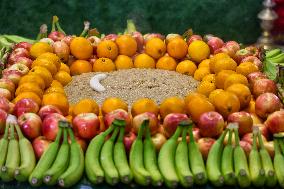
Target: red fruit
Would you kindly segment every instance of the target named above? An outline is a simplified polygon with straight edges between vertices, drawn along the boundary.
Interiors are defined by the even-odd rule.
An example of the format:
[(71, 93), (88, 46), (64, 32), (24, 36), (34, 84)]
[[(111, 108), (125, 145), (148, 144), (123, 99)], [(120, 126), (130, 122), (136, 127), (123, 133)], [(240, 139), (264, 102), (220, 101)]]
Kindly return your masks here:
[(163, 145), (167, 140), (167, 138), (165, 137), (166, 136), (160, 133), (157, 133), (151, 137), (151, 139), (157, 151), (159, 151)]
[(256, 99), (255, 106), (255, 108), (256, 114), (262, 118), (265, 118), (270, 114), (276, 111), (280, 110), (281, 106), (281, 103), (279, 99), (275, 94), (271, 93), (265, 93), (261, 95)]
[(53, 45), (53, 49), (55, 54), (59, 57), (61, 61), (66, 62), (67, 62), (70, 54), (70, 51), (69, 47), (65, 42), (61, 41), (56, 41)]
[(200, 130), (200, 132), (201, 136), (206, 137), (217, 137), (222, 133), (223, 129), (225, 126), (224, 120), (221, 114), (217, 113), (219, 112), (209, 111), (211, 112), (206, 112), (202, 114), (201, 115), (198, 121), (198, 127)]
[(267, 119), (264, 124), (265, 124), (265, 125), (269, 130), (272, 134), (282, 132), (284, 132), (284, 110), (279, 110), (281, 111), (276, 111), (268, 116)]
[(209, 45), (211, 53), (214, 53), (217, 49), (221, 48), (224, 44), (223, 40), (217, 37), (210, 37), (208, 41), (207, 42), (208, 46)]
[(252, 56), (257, 57), (261, 56), (260, 55), (260, 49), (258, 47), (251, 45), (244, 48), (252, 53)]
[(11, 80), (6, 78), (2, 78), (1, 80), (0, 78), (0, 88), (3, 88), (8, 90), (12, 93), (16, 92), (15, 91), (15, 85)]
[(110, 40), (115, 41), (118, 36), (117, 34), (109, 34), (105, 36), (102, 40)]
[(55, 106), (51, 105), (46, 105), (42, 107), (41, 107), (38, 113), (38, 115), (42, 118), (40, 119), (44, 120), (44, 118), (48, 115), (52, 113), (57, 113), (63, 115), (63, 114), (60, 109)]
[(229, 41), (225, 43), (224, 46), (225, 47), (229, 49), (229, 50), (234, 52), (235, 54), (239, 49), (240, 51), (240, 45), (235, 41)]
[(160, 38), (161, 40), (165, 40), (165, 36), (161, 34), (157, 33), (150, 33), (146, 34), (143, 36), (144, 40), (144, 46), (147, 42), (148, 41), (153, 38)]
[(37, 114), (33, 113), (25, 113), (18, 117), (18, 123), (24, 135), (31, 140), (41, 135), (41, 130), (42, 122), (40, 118)]
[(9, 102), (6, 98), (2, 97), (0, 97), (0, 109), (6, 112), (9, 112), (10, 109)]
[(248, 73), (247, 78), (251, 87), (253, 87), (256, 80), (261, 79), (267, 79), (267, 77), (264, 73), (260, 72), (254, 72), (249, 74)]
[(18, 57), (25, 57), (29, 58), (29, 51), (27, 49), (23, 48), (18, 48), (13, 51), (12, 52), (9, 56), (8, 59), (8, 64), (12, 64), (15, 63)]
[(193, 128), (193, 133), (194, 139), (196, 142), (201, 138), (200, 129), (196, 127)]
[(115, 110), (106, 114), (104, 117), (104, 119), (105, 127), (108, 128), (112, 123), (115, 119), (122, 119), (126, 121), (126, 126), (125, 128), (126, 132), (130, 132), (132, 128), (131, 127), (131, 119), (129, 113), (122, 109), (118, 109), (116, 110)]
[(6, 78), (10, 80), (16, 85), (18, 85), (19, 82), (22, 76), (22, 73), (20, 71), (16, 70), (12, 70), (4, 69), (2, 73), (3, 74), (3, 78)]
[(97, 47), (100, 42), (101, 42), (101, 39), (100, 38), (95, 36), (92, 36), (87, 39), (91, 42), (91, 43), (93, 47), (93, 54), (97, 54)]
[[(251, 144), (252, 146), (253, 144), (253, 133), (249, 133), (245, 134), (242, 138), (241, 141), (245, 141)], [(267, 142), (266, 138), (262, 135), (261, 135), (263, 142)], [(259, 143), (257, 139), (257, 141), (257, 146)]]
[(6, 120), (8, 115), (4, 110), (0, 109), (0, 134), (4, 134), (5, 129), (6, 125)]
[(166, 137), (169, 137), (173, 135), (179, 123), (180, 122), (186, 120), (188, 120), (188, 116), (186, 114), (176, 113), (172, 113), (170, 114), (169, 114), (164, 118), (163, 125), (165, 132)]
[(48, 35), (48, 38), (52, 39), (54, 42), (59, 41), (61, 41), (65, 36), (66, 35), (59, 31), (54, 31), (52, 32)]
[(37, 137), (36, 139), (34, 139), (32, 143), (35, 154), (37, 159), (40, 159), (41, 155), (46, 151), (49, 145), (52, 141), (48, 140), (43, 136), (41, 136)]
[(257, 97), (262, 94), (265, 93), (272, 93), (276, 94), (277, 92), (277, 87), (274, 81), (269, 79), (259, 79), (255, 81), (253, 87), (253, 93), (255, 97)]
[(18, 48), (23, 48), (29, 51), (31, 46), (33, 45), (27, 42), (21, 42), (19, 43), (18, 43), (13, 46), (13, 50), (14, 50)]
[(31, 68), (32, 64), (33, 61), (29, 58), (25, 57), (17, 57), (14, 63), (14, 64), (18, 63), (26, 65), (28, 68)]
[(25, 98), (20, 100), (15, 104), (14, 111), (15, 115), (18, 117), (23, 114), (26, 113), (30, 112), (33, 113), (37, 113), (39, 109), (39, 107), (37, 103), (32, 99), (28, 98)]
[(17, 70), (18, 71), (23, 75), (27, 74), (29, 72), (29, 68), (25, 65), (20, 63), (16, 63), (12, 65), (8, 68), (6, 69), (9, 70)]
[(135, 134), (138, 134), (138, 132), (143, 121), (147, 119), (149, 119), (149, 126), (151, 134), (152, 135), (158, 132), (159, 126), (159, 121), (157, 117), (154, 113), (148, 112), (146, 112), (135, 116), (132, 121), (132, 125), (133, 131)]
[(245, 58), (249, 56), (250, 56), (254, 55), (249, 51), (245, 49), (241, 49), (237, 51), (234, 58), (237, 63), (239, 63)]
[(234, 49), (224, 46), (223, 47), (218, 49), (214, 51), (214, 54), (222, 53), (226, 53), (227, 54), (232, 58), (234, 58), (236, 51), (235, 53)]
[(132, 145), (136, 138), (136, 136), (134, 132), (130, 132), (125, 135), (123, 140), (125, 148), (127, 153), (129, 153)]
[(253, 121), (251, 115), (248, 113), (244, 111), (240, 111), (242, 112), (237, 112), (233, 113), (228, 116), (228, 122), (231, 122), (238, 123), (239, 129), (239, 133), (241, 136), (246, 134), (252, 132)]
[[(87, 147), (87, 142), (81, 138), (77, 136), (75, 136), (75, 139), (77, 142), (81, 147), (84, 152), (86, 151)], [(68, 139), (68, 143), (71, 144), (71, 140), (69, 136)]]
[(240, 141), (239, 143), (241, 147), (242, 147), (245, 152), (247, 157), (249, 157), (250, 152), (252, 148), (252, 145), (246, 141)]
[(14, 96), (12, 94), (8, 89), (0, 88), (0, 97), (3, 97), (7, 99), (8, 100), (12, 100), (12, 96)]
[(54, 141), (58, 132), (59, 128), (58, 129), (59, 121), (62, 120), (66, 121), (67, 120), (63, 115), (56, 113), (52, 113), (45, 117), (42, 124), (42, 132), (43, 136), (44, 136), (49, 140), (50, 140)]
[(215, 142), (215, 139), (211, 138), (202, 138), (198, 140), (197, 143), (200, 151), (203, 157), (203, 159), (205, 159), (206, 160), (208, 156), (208, 154), (212, 146)]
[(193, 35), (187, 39), (187, 44), (190, 45), (193, 41), (198, 40), (203, 40), (201, 36), (199, 35)]
[(70, 46), (71, 42), (74, 37), (70, 35), (66, 35), (68, 36), (63, 36), (65, 37), (61, 40), (64, 42), (69, 46)]
[(143, 36), (140, 32), (136, 31), (132, 33), (132, 37), (136, 40), (137, 45), (137, 49), (139, 53), (140, 52), (141, 53), (144, 47), (144, 40)]
[(262, 64), (262, 63), (259, 58), (258, 58), (254, 56), (248, 56), (244, 58), (241, 60), (241, 64), (243, 62), (251, 62), (256, 65), (259, 69), (260, 70), (262, 70), (263, 65)]

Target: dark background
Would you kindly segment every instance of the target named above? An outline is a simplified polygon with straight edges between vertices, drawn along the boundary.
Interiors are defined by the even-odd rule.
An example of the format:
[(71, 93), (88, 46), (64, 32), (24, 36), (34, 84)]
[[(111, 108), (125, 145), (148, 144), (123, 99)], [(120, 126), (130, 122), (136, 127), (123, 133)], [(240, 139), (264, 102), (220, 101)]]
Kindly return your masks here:
[(171, 33), (178, 33), (182, 34), (186, 29), (191, 28), (198, 34), (212, 33), (226, 40), (236, 40), (243, 43), (254, 43), (260, 34), (259, 20), (257, 18), (257, 14), (262, 8), (262, 0), (60, 0), (0, 0), (0, 34), (15, 34), (35, 38), (39, 30), (39, 26), (45, 22), (51, 29), (51, 20), (53, 15), (57, 15), (60, 19), (61, 26), (68, 34), (79, 34), (83, 28), (83, 21), (86, 20), (90, 21), (92, 27), (97, 27), (101, 33), (113, 33), (122, 32), (126, 25), (126, 20), (130, 18), (134, 20), (138, 29), (143, 33), (152, 32), (159, 32), (164, 34)]

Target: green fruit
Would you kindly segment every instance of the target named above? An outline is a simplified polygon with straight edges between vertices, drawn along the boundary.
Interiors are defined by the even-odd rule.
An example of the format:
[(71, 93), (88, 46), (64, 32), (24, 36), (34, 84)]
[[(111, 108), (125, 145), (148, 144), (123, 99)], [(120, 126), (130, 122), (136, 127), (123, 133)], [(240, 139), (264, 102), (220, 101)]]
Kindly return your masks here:
[[(5, 164), (8, 148), (8, 134), (10, 125), (6, 125), (4, 134), (3, 138), (0, 141), (0, 168)], [(0, 173), (0, 178), (1, 176), (1, 171)]]
[(283, 154), (281, 154), (279, 146), (279, 143), (277, 139), (274, 139), (274, 147), (275, 151), (274, 162), (275, 171), (278, 181), (279, 185), (283, 188), (284, 188), (284, 171), (283, 167), (284, 163), (284, 158)]

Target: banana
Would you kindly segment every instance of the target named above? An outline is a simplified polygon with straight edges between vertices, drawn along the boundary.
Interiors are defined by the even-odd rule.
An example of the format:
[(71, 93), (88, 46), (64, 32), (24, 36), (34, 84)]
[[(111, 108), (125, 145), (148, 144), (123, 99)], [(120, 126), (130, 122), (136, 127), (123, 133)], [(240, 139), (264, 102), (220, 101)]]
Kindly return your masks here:
[(15, 138), (14, 128), (14, 124), (11, 124), (10, 127), (10, 133), (11, 131), (10, 139), (8, 145), (8, 149), (7, 156), (5, 164), (5, 166), (2, 166), (1, 171), (1, 177), (4, 182), (8, 182), (13, 180), (14, 178), (14, 174), (15, 170), (20, 164), (20, 156), (19, 143)]
[(73, 133), (72, 129), (69, 126), (68, 131), (68, 133), (71, 139), (70, 152), (70, 159), (69, 164), (67, 169), (58, 179), (58, 184), (62, 187), (63, 187), (67, 188), (72, 186), (78, 182), (81, 178), (83, 174), (84, 170), (84, 153), (80, 145), (76, 140)]
[(33, 186), (39, 186), (42, 184), (44, 173), (51, 167), (53, 163), (56, 158), (58, 152), (59, 144), (61, 137), (62, 133), (62, 129), (60, 126), (57, 134), (56, 139), (53, 143), (51, 143), (47, 149), (43, 154), (37, 164), (32, 173), (29, 177), (29, 183)]
[(236, 175), (239, 186), (243, 188), (246, 187), (250, 186), (251, 182), (249, 170), (246, 155), (239, 143), (239, 137), (238, 128), (236, 128), (234, 129), (235, 135), (235, 146), (236, 144), (234, 151), (234, 159), (235, 175)]
[(60, 147), (56, 158), (54, 162), (50, 168), (44, 173), (43, 182), (47, 185), (55, 185), (59, 176), (64, 173), (65, 170), (67, 169), (69, 162), (70, 147), (68, 141), (67, 136), (67, 132), (66, 128), (63, 128), (63, 142)]
[(173, 136), (164, 144), (160, 150), (158, 157), (158, 162), (159, 168), (161, 173), (164, 178), (165, 183), (168, 187), (173, 188), (177, 187), (179, 182), (179, 180), (175, 167), (175, 154), (177, 146), (177, 140), (181, 133), (182, 129), (182, 127), (177, 127), (177, 128)]
[(277, 49), (270, 50), (265, 53), (265, 57), (269, 59), (270, 58), (272, 58), (278, 55), (282, 52), (281, 49), (277, 48)]
[(107, 75), (105, 74), (96, 74), (96, 75), (92, 77), (90, 81), (90, 85), (92, 89), (98, 92), (102, 92), (106, 90), (104, 86), (99, 82), (107, 77)]
[(143, 157), (143, 145), (142, 138), (145, 127), (149, 124), (149, 120), (144, 120), (141, 125), (139, 130), (138, 135), (136, 139), (133, 143), (130, 150), (129, 161), (131, 170), (133, 174), (135, 182), (141, 185), (146, 186), (150, 184), (151, 180), (151, 176), (149, 172), (145, 169)]
[(190, 125), (189, 130), (190, 137), (190, 141), (188, 145), (189, 158), (190, 166), (192, 173), (193, 173), (194, 181), (197, 185), (205, 185), (207, 182), (207, 175), (206, 170), (202, 156), (202, 155), (196, 143), (195, 143), (193, 134), (192, 129), (192, 125)]
[(221, 172), (221, 161), (223, 149), (223, 142), (228, 130), (226, 129), (218, 139), (212, 146), (208, 154), (206, 165), (206, 167), (208, 178), (213, 185), (217, 187), (219, 187), (223, 185), (224, 183), (224, 178)]
[(16, 168), (14, 175), (16, 180), (19, 181), (23, 182), (28, 180), (29, 177), (36, 165), (36, 160), (34, 152), (32, 145), (28, 139), (24, 137), (18, 124), (15, 124), (15, 128), (16, 128), (19, 140), (20, 157), (21, 161), (20, 166)]
[(262, 167), (260, 156), (260, 155), (257, 148), (257, 133), (259, 132), (258, 127), (254, 127), (253, 130), (253, 144), (252, 149), (249, 155), (249, 167), (251, 178), (251, 180), (254, 186), (259, 187), (263, 186), (265, 183), (265, 172), (263, 168)]
[(284, 62), (284, 53), (280, 53), (282, 54), (279, 54), (271, 58), (267, 58), (268, 60), (274, 63), (280, 63)]
[(186, 139), (186, 136), (188, 131), (188, 127), (186, 127), (183, 129), (182, 136), (182, 141), (178, 144), (175, 155), (175, 163), (177, 174), (179, 178), (180, 182), (183, 187), (190, 187), (192, 186), (194, 182), (192, 173), (190, 169), (188, 153), (188, 147)]
[[(2, 139), (0, 141), (0, 169), (5, 163), (7, 154), (8, 146), (8, 137), (9, 129), (10, 125), (8, 124), (6, 124), (4, 135)], [(0, 172), (0, 179), (1, 177), (1, 170)]]
[(274, 162), (274, 166), (275, 170), (279, 185), (282, 187), (280, 188), (284, 188), (284, 171), (283, 167), (284, 163), (284, 158), (283, 154), (281, 154), (279, 146), (279, 142), (278, 139), (274, 139), (274, 147), (275, 151)]
[(157, 162), (157, 153), (154, 145), (151, 139), (150, 130), (148, 125), (146, 128), (146, 135), (144, 141), (144, 162), (146, 170), (150, 173), (152, 182), (152, 185), (157, 186), (161, 186), (163, 182), (163, 178), (159, 170)]
[(101, 152), (100, 159), (103, 170), (104, 170), (106, 182), (111, 185), (114, 185), (118, 183), (119, 179), (119, 174), (115, 166), (113, 156), (113, 152), (114, 142), (118, 134), (120, 128), (116, 127), (110, 139), (107, 140), (104, 144), (101, 150)]

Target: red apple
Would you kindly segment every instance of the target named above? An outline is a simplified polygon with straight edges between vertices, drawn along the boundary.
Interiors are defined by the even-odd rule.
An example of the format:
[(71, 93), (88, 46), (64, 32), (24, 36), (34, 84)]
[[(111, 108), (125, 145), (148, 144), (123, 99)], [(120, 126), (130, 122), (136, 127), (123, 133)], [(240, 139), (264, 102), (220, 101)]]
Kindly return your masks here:
[(256, 65), (259, 69), (259, 70), (263, 70), (262, 69), (263, 66), (261, 60), (254, 56), (248, 56), (244, 58), (241, 60), (241, 64), (243, 62), (251, 62)]
[(224, 46), (214, 51), (214, 54), (222, 53), (226, 53), (227, 54), (232, 58), (234, 58), (236, 52), (232, 49), (228, 47)]
[(15, 84), (13, 85), (18, 85), (19, 82), (21, 77), (22, 77), (22, 73), (20, 71), (16, 70), (10, 70), (4, 69), (2, 73), (3, 73), (3, 78), (6, 78), (10, 80)]
[(32, 143), (35, 154), (37, 159), (40, 159), (41, 155), (46, 151), (49, 145), (52, 141), (51, 141), (47, 139), (43, 136), (41, 136), (37, 137), (36, 139), (34, 139)]
[(136, 136), (134, 132), (130, 132), (125, 135), (123, 140), (125, 148), (127, 152), (128, 153), (129, 153), (132, 145), (136, 138)]
[(55, 106), (51, 105), (44, 105), (46, 106), (42, 106), (39, 111), (38, 114), (41, 118), (42, 120), (48, 115), (52, 113), (57, 113), (63, 115), (63, 114), (60, 109)]
[(8, 89), (0, 88), (0, 97), (3, 97), (7, 99), (8, 100), (12, 100), (12, 94)]
[(8, 115), (4, 110), (0, 109), (0, 134), (4, 134), (6, 124), (6, 120)]
[(42, 38), (42, 40), (41, 38), (39, 42), (41, 42), (49, 44), (51, 46), (53, 46), (54, 42), (52, 39), (48, 38)]
[(280, 110), (281, 106), (281, 103), (279, 99), (275, 94), (271, 93), (263, 93), (256, 99), (255, 108), (256, 114), (262, 118), (265, 118), (270, 114), (276, 111)]
[(61, 40), (64, 42), (69, 46), (70, 46), (71, 42), (74, 37), (75, 36), (68, 35), (67, 36), (63, 36), (65, 37)]
[(239, 134), (242, 136), (248, 133), (252, 132), (253, 121), (250, 114), (244, 111), (240, 111), (242, 112), (235, 112), (229, 115), (227, 120), (229, 121), (227, 122), (233, 122), (238, 123), (239, 129)]
[(276, 111), (268, 116), (267, 119), (264, 124), (265, 124), (265, 125), (269, 130), (272, 134), (282, 132), (284, 132), (284, 110), (279, 110), (281, 111)]
[(78, 114), (73, 120), (73, 125), (74, 133), (77, 133), (79, 137), (89, 140), (96, 136), (99, 133), (100, 129), (100, 122), (96, 114), (92, 113), (80, 113), (82, 114)]
[(269, 127), (267, 127), (263, 124), (255, 124), (253, 125), (258, 127), (260, 132), (265, 138), (267, 141), (270, 137), (270, 134), (268, 128)]
[(217, 37), (211, 37), (207, 42), (207, 43), (209, 46), (212, 54), (213, 53), (218, 49), (221, 48), (224, 44), (223, 40)]
[[(241, 141), (245, 141), (251, 144), (252, 146), (253, 144), (253, 133), (249, 133), (245, 134), (242, 138)], [(266, 138), (262, 135), (261, 135), (263, 142), (267, 142)], [(258, 139), (257, 141), (257, 145), (259, 145)]]
[(201, 40), (202, 41), (203, 40), (201, 36), (199, 35), (193, 35), (188, 38), (187, 39), (187, 44), (190, 45), (193, 41), (197, 40)]
[(208, 156), (208, 154), (212, 146), (215, 142), (215, 139), (211, 138), (202, 138), (198, 140), (197, 143), (200, 151), (202, 155), (204, 160), (206, 160)]
[(267, 79), (267, 77), (264, 73), (260, 72), (254, 72), (249, 74), (248, 73), (247, 78), (251, 87), (252, 88), (256, 80), (261, 79)]
[(48, 38), (52, 39), (54, 42), (59, 41), (61, 41), (65, 36), (66, 35), (59, 31), (52, 31), (48, 36)]
[(49, 140), (50, 140), (54, 141), (58, 132), (59, 129), (58, 126), (60, 120), (67, 120), (63, 115), (56, 113), (52, 113), (45, 117), (44, 121), (43, 119), (42, 128), (42, 132), (43, 136), (44, 136)]
[(225, 43), (224, 46), (225, 47), (229, 49), (230, 50), (234, 51), (236, 53), (239, 49), (240, 51), (240, 45), (235, 41), (229, 41)]
[(244, 48), (252, 53), (252, 56), (257, 57), (261, 56), (260, 55), (260, 49), (257, 47), (253, 45), (251, 45)]
[(0, 97), (0, 109), (6, 112), (9, 112), (10, 108), (9, 101), (4, 97)]
[(101, 39), (104, 40), (110, 40), (115, 41), (118, 36), (117, 34), (109, 34), (105, 36)]
[(131, 32), (133, 33), (131, 34), (134, 39), (136, 40), (137, 46), (137, 50), (138, 52), (142, 52), (142, 51), (144, 47), (144, 40), (143, 36), (140, 32), (136, 31), (133, 31), (135, 32)]
[(98, 58), (96, 55), (93, 55), (96, 54), (96, 52), (93, 53), (95, 54), (93, 54), (88, 61), (89, 61), (91, 65), (92, 67)]
[(165, 40), (165, 36), (159, 33), (150, 33), (146, 34), (143, 36), (144, 40), (144, 44), (148, 43), (146, 42), (153, 38), (160, 38), (161, 40)]
[(105, 127), (108, 128), (112, 123), (115, 119), (122, 119), (126, 121), (126, 125), (125, 130), (126, 132), (130, 132), (132, 128), (131, 127), (131, 118), (129, 114), (125, 110), (121, 109), (116, 109), (118, 110), (115, 110), (106, 114), (104, 117), (104, 119)]
[(171, 113), (169, 114), (164, 118), (163, 125), (165, 131), (166, 137), (169, 137), (173, 135), (179, 123), (180, 122), (186, 120), (188, 120), (188, 116), (186, 114), (178, 113)]
[(249, 157), (250, 152), (252, 148), (252, 145), (246, 141), (240, 141), (239, 143), (241, 147), (242, 147), (245, 152), (247, 157)]
[(268, 152), (271, 158), (274, 158), (275, 151), (274, 150), (274, 142), (272, 141), (268, 141), (270, 142), (264, 142), (264, 146)]
[(33, 45), (27, 42), (20, 42), (18, 43), (13, 46), (13, 50), (14, 50), (18, 48), (23, 48), (29, 51), (31, 46)]
[(93, 54), (97, 54), (97, 48), (98, 44), (102, 41), (101, 40), (99, 37), (95, 36), (91, 36), (89, 37), (88, 38), (88, 39), (91, 43), (93, 47)]
[(65, 42), (61, 41), (56, 41), (53, 45), (53, 50), (55, 54), (59, 57), (62, 62), (67, 62), (70, 54), (70, 49), (69, 47)]
[[(77, 142), (81, 147), (84, 152), (85, 152), (87, 148), (87, 144), (86, 141), (81, 138), (77, 136), (75, 136), (75, 139)], [(71, 140), (69, 136), (68, 139), (68, 143), (71, 144)]]
[(16, 61), (18, 57), (25, 57), (29, 58), (29, 51), (24, 48), (18, 48), (14, 50), (13, 50), (11, 54), (9, 55), (8, 60), (8, 64), (14, 64)]
[(237, 63), (239, 63), (245, 58), (249, 56), (250, 56), (254, 55), (249, 51), (246, 49), (241, 49), (237, 51), (235, 55), (235, 58), (234, 58)]
[(16, 63), (12, 65), (8, 68), (6, 69), (9, 70), (17, 70), (23, 75), (27, 74), (29, 72), (29, 68), (25, 65), (20, 63)]
[(15, 104), (11, 102), (9, 102), (9, 112), (8, 110), (9, 114), (12, 114), (14, 112)]
[(157, 151), (159, 151), (163, 145), (167, 140), (167, 139), (164, 135), (160, 133), (157, 133), (151, 137), (151, 139)]
[(200, 129), (196, 127), (193, 127), (193, 133), (194, 139), (196, 142), (201, 138)]
[(6, 78), (2, 78), (1, 80), (0, 78), (0, 88), (8, 89), (12, 94), (15, 92), (15, 85), (11, 80)]
[(172, 34), (167, 34), (166, 38), (165, 39), (166, 44), (168, 44), (171, 40), (175, 38), (179, 38), (183, 39), (181, 35), (180, 34), (170, 33)]
[(30, 58), (24, 57), (17, 57), (15, 62), (13, 63), (16, 64), (17, 63), (25, 65), (30, 69), (32, 65), (32, 61), (33, 62)]
[(264, 93), (272, 93), (277, 94), (277, 88), (276, 84), (273, 80), (267, 79), (259, 79), (255, 81), (253, 87), (253, 93), (255, 97), (255, 98)]
[(133, 131), (137, 135), (140, 128), (140, 127), (144, 120), (149, 119), (149, 126), (151, 134), (152, 135), (158, 132), (159, 126), (159, 121), (157, 117), (154, 113), (148, 112), (144, 112), (146, 113), (139, 114), (134, 117), (132, 121), (132, 125)]
[(18, 117), (24, 113), (28, 113), (29, 112), (33, 113), (37, 113), (39, 109), (39, 107), (37, 103), (32, 99), (28, 98), (24, 98), (20, 100), (15, 104), (14, 111), (16, 116)]
[(31, 140), (41, 135), (41, 129), (42, 123), (41, 119), (37, 114), (33, 113), (25, 113), (18, 117), (18, 123), (24, 135)]
[(219, 112), (209, 111), (211, 112), (206, 112), (200, 115), (198, 122), (198, 127), (200, 130), (200, 132), (201, 136), (206, 137), (218, 137), (222, 132), (225, 126), (224, 120), (221, 114), (217, 113)]

